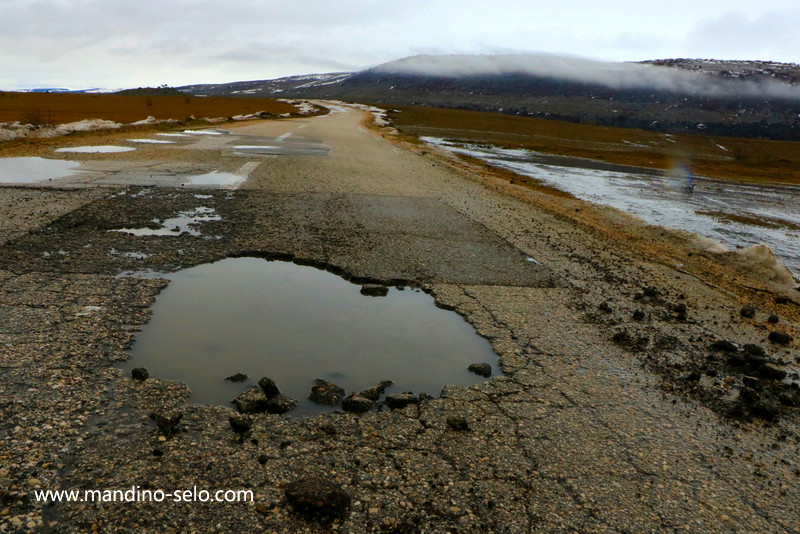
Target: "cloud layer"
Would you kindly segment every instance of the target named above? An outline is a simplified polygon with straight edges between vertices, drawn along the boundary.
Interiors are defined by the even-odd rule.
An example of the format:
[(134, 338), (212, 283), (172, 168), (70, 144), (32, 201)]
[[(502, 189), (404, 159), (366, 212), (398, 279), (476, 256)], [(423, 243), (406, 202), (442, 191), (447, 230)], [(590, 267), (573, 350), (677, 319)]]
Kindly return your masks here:
[(585, 55), (611, 60), (634, 60), (669, 57), (716, 57), (800, 61), (800, 6), (788, 0), (726, 0), (724, 13), (717, 3), (677, 0), (665, 3), (642, 0), (618, 0), (610, 4), (576, 0), (553, 2), (513, 0), (403, 0), (339, 0), (333, 3), (316, 0), (136, 0), (0, 0), (0, 88), (45, 85), (127, 87), (140, 85), (210, 83), (326, 71), (356, 70), (414, 54), (479, 54), (539, 51)]

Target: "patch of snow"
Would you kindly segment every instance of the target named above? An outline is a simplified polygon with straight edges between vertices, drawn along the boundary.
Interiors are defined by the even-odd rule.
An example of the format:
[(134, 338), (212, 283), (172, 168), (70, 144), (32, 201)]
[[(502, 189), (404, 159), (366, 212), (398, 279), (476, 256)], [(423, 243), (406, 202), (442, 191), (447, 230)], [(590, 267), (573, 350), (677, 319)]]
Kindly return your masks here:
[(153, 116), (148, 116), (147, 118), (142, 120), (131, 123), (134, 125), (145, 125), (154, 124), (158, 122), (160, 122)]
[(34, 138), (51, 138), (61, 136), (80, 131), (91, 131), (109, 129), (117, 129), (123, 125), (110, 121), (99, 119), (85, 119), (85, 120), (53, 126), (43, 127), (38, 127), (28, 124), (22, 124), (18, 122), (10, 123), (0, 123), (0, 141), (12, 140), (12, 139), (29, 137)]

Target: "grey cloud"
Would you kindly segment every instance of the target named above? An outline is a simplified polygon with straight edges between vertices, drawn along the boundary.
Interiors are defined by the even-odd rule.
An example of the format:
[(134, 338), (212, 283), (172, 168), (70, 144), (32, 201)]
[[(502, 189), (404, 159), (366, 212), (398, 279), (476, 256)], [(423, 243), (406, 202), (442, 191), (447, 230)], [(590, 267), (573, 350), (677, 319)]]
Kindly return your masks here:
[(790, 10), (769, 12), (756, 17), (749, 17), (740, 12), (723, 13), (717, 18), (700, 22), (694, 25), (687, 35), (687, 43), (690, 48), (705, 50), (709, 56), (743, 59), (764, 59), (780, 57), (790, 50), (795, 54), (794, 60), (800, 60), (800, 35), (797, 30), (800, 25), (800, 7)]
[[(0, 70), (3, 87), (22, 85), (67, 85), (71, 87), (205, 83), (273, 77), (331, 70), (353, 70), (416, 53), (515, 53), (521, 49), (568, 51), (627, 59), (635, 57), (649, 41), (654, 57), (664, 57), (670, 43), (682, 40), (683, 29), (702, 16), (710, 17), (715, 11), (690, 0), (675, 0), (657, 13), (674, 13), (671, 19), (653, 21), (654, 14), (641, 11), (636, 0), (621, 0), (611, 7), (584, 0), (565, 0), (555, 3), (496, 0), (490, 4), (477, 0), (339, 0), (335, 2), (313, 0), (136, 0), (0, 0)], [(729, 0), (732, 9), (748, 9), (750, 20), (710, 19), (687, 37), (685, 49), (713, 49), (717, 42), (723, 48), (725, 25), (742, 27), (755, 20), (759, 36), (769, 29), (754, 16), (780, 0), (763, 0), (757, 5), (740, 0)], [(784, 46), (783, 58), (800, 50), (796, 37), (782, 28), (776, 34), (793, 46)], [(612, 41), (631, 27), (645, 36)], [(753, 49), (778, 51), (782, 44), (775, 38), (772, 46)], [(594, 13), (602, 12), (608, 15), (599, 25)], [(649, 19), (650, 25), (636, 25), (639, 20)]]

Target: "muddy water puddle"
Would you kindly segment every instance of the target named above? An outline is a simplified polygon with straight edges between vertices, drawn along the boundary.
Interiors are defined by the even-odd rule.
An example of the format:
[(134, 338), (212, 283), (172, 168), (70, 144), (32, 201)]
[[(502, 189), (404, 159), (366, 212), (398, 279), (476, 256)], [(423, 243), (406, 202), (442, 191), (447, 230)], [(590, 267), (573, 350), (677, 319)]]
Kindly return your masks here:
[[(122, 365), (128, 375), (132, 368), (145, 367), (153, 377), (184, 381), (192, 391), (191, 403), (231, 406), (230, 400), (255, 385), (262, 376), (271, 377), (285, 394), (299, 401), (291, 415), (310, 415), (334, 409), (313, 404), (308, 397), (315, 378), (330, 380), (350, 392), (359, 392), (387, 379), (395, 383), (385, 393), (410, 391), (437, 396), (445, 384), (468, 386), (486, 380), (466, 370), (468, 365), (487, 361), (496, 372), (498, 359), (486, 339), (479, 337), (471, 326), (455, 313), (435, 307), (432, 297), (416, 289), (389, 288), (385, 298), (361, 295), (361, 287), (323, 270), (291, 263), (253, 258), (232, 258), (166, 275), (172, 281), (154, 303), (152, 319), (137, 337), (130, 353), (131, 358)], [(231, 383), (224, 378), (239, 372), (249, 376), (245, 382)]]
[(575, 158), (560, 158), (524, 150), (454, 143), (440, 138), (424, 137), (424, 141), (457, 153), (466, 154), (554, 186), (584, 200), (607, 205), (632, 213), (651, 224), (684, 230), (713, 239), (732, 249), (760, 244), (768, 245), (780, 261), (790, 269), (796, 277), (800, 276), (800, 187), (784, 185), (734, 182), (696, 177), (691, 191), (687, 190), (686, 171), (681, 169), (667, 175), (639, 172), (617, 166)]

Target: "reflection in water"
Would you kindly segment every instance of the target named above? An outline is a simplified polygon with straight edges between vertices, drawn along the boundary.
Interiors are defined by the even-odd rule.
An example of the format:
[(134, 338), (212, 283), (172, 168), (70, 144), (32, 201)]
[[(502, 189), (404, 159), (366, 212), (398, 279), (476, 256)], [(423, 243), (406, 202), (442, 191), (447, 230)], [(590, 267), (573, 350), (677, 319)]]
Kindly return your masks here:
[[(614, 207), (634, 214), (651, 224), (684, 230), (716, 240), (732, 248), (765, 244), (772, 248), (781, 263), (787, 266), (796, 276), (800, 275), (800, 187), (792, 186), (733, 182), (692, 177), (691, 187), (687, 187), (687, 172), (671, 173), (665, 176), (650, 173), (609, 170), (613, 165), (586, 162), (586, 166), (606, 168), (586, 168), (580, 159), (544, 156), (531, 151), (469, 145), (455, 145), (439, 138), (425, 137), (424, 141), (458, 153), (467, 154), (552, 185), (581, 199)], [(558, 165), (552, 162), (562, 160)]]
[[(264, 375), (276, 381), (283, 393), (301, 401), (293, 414), (308, 414), (326, 411), (306, 400), (315, 377), (332, 380), (349, 392), (363, 390), (387, 379), (395, 384), (388, 392), (414, 391), (437, 395), (446, 384), (471, 385), (484, 380), (465, 369), (470, 363), (489, 362), (496, 368), (497, 359), (486, 340), (482, 338), (457, 314), (434, 307), (433, 298), (419, 291), (390, 288), (387, 297), (365, 297), (360, 292), (360, 287), (322, 270), (286, 262), (270, 262), (256, 258), (235, 258), (207, 264), (166, 276), (172, 281), (154, 305), (152, 319), (137, 337), (124, 368), (146, 367), (152, 376), (183, 381), (192, 389), (192, 402), (227, 405), (232, 398), (255, 384)], [(248, 381), (238, 385), (223, 379), (238, 372), (249, 375)]]

